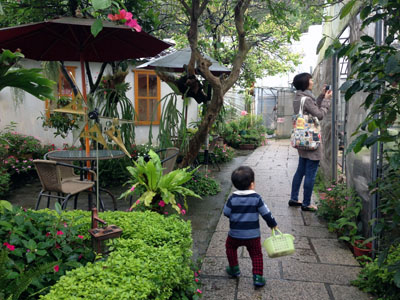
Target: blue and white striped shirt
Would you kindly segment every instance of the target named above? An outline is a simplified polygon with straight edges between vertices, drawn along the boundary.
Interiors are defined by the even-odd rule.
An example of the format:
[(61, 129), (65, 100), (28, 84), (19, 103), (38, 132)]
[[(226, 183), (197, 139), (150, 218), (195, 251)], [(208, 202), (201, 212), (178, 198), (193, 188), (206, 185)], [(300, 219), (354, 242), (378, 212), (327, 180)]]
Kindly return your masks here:
[(230, 222), (230, 230), (228, 234), (233, 238), (242, 239), (251, 239), (260, 237), (259, 213), (267, 223), (270, 228), (277, 226), (277, 224), (271, 212), (258, 193), (253, 190), (240, 190), (234, 192), (229, 198), (223, 210), (225, 216), (229, 218)]

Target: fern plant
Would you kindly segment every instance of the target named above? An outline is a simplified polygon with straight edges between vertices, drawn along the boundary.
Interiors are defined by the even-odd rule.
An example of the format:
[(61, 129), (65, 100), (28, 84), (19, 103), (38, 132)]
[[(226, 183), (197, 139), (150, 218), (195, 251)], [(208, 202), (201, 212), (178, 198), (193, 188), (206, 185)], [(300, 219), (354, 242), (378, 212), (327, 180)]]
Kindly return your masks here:
[[(188, 168), (178, 169), (163, 175), (163, 170), (159, 156), (154, 151), (150, 150), (149, 153), (148, 158), (143, 157), (139, 157), (138, 161), (134, 162), (135, 167), (128, 166), (127, 169), (132, 177), (127, 183), (130, 187), (127, 191), (122, 194), (120, 198), (125, 198), (133, 194), (136, 188), (144, 192), (140, 195), (139, 199), (133, 204), (132, 209), (138, 205), (142, 205), (156, 211), (161, 212), (164, 208), (164, 207), (169, 205), (181, 214), (185, 214), (187, 209), (186, 196), (201, 198), (201, 197), (189, 189), (183, 186), (185, 183), (192, 179), (192, 175), (197, 169), (188, 171)], [(184, 205), (185, 209), (177, 202), (177, 197), (183, 197)]]

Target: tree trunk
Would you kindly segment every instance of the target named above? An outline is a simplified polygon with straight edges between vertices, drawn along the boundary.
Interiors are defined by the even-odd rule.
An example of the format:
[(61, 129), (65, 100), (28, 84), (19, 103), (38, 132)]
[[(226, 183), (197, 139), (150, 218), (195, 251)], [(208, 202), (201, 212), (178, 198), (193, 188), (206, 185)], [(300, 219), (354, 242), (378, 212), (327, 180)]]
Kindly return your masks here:
[(192, 4), (190, 8), (184, 0), (180, 0), (190, 18), (190, 27), (187, 34), (191, 49), (191, 58), (188, 67), (188, 75), (194, 75), (196, 61), (202, 76), (208, 81), (212, 88), (213, 92), (212, 98), (208, 106), (205, 114), (199, 127), (197, 132), (189, 142), (189, 149), (182, 161), (181, 167), (190, 165), (195, 159), (206, 137), (217, 117), (223, 105), (223, 98), (226, 92), (232, 87), (239, 77), (241, 66), (250, 48), (245, 39), (246, 35), (244, 28), (244, 15), (251, 1), (249, 0), (238, 0), (235, 9), (235, 24), (238, 35), (238, 50), (232, 65), (232, 70), (228, 78), (217, 77), (212, 74), (209, 69), (212, 63), (202, 57), (198, 49), (198, 20), (200, 16), (204, 11), (209, 1), (210, 0), (192, 0)]

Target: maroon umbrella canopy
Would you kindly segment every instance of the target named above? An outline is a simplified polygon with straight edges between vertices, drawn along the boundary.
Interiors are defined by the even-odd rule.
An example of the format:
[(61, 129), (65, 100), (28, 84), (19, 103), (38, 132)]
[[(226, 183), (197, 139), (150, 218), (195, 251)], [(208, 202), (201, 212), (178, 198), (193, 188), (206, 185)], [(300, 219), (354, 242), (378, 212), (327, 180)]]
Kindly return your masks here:
[(14, 51), (19, 48), (26, 58), (43, 61), (76, 61), (105, 62), (154, 56), (172, 45), (170, 45), (144, 32), (137, 32), (126, 26), (122, 25), (115, 25), (109, 22), (103, 22), (104, 29), (94, 38), (91, 33), (90, 29), (94, 19), (82, 19), (70, 17), (64, 17), (47, 21), (0, 29), (0, 49), (8, 49)]

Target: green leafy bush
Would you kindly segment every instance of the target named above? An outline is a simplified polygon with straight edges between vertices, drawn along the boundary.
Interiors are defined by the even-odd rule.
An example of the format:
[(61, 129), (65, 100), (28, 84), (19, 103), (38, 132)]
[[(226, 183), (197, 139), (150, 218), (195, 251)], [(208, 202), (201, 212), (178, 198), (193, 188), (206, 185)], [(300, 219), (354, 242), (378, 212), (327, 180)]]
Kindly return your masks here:
[(358, 287), (362, 290), (377, 295), (380, 300), (392, 300), (399, 299), (400, 293), (400, 272), (396, 266), (400, 263), (400, 245), (399, 245), (391, 247), (391, 248), (386, 258), (382, 261), (381, 257), (376, 258), (373, 262), (366, 264), (359, 274), (358, 279), (352, 282), (352, 284)]
[(177, 169), (168, 173), (163, 176), (163, 170), (159, 156), (154, 151), (150, 150), (148, 160), (143, 157), (139, 157), (138, 161), (134, 162), (135, 167), (128, 166), (127, 168), (130, 174), (131, 178), (128, 182), (130, 188), (119, 197), (121, 198), (125, 198), (134, 194), (136, 188), (144, 189), (144, 193), (141, 194), (139, 198), (132, 207), (133, 208), (139, 204), (144, 205), (154, 211), (163, 212), (164, 206), (169, 205), (179, 213), (184, 215), (186, 212), (177, 201), (177, 197), (182, 197), (184, 202), (185, 207), (187, 210), (186, 197), (189, 196), (201, 198), (198, 195), (189, 189), (182, 186), (191, 179), (193, 174), (197, 170), (188, 171), (189, 167), (184, 169)]
[(208, 175), (201, 172), (196, 172), (192, 175), (192, 179), (187, 182), (183, 185), (186, 188), (191, 190), (195, 193), (202, 197), (211, 195), (215, 195), (219, 193), (221, 190), (219, 183), (214, 179)]
[(235, 148), (239, 147), (240, 144), (253, 144), (259, 146), (265, 142), (267, 129), (263, 124), (263, 120), (261, 116), (257, 116), (250, 114), (246, 114), (226, 124), (223, 134), (222, 134), (225, 141), (231, 146)]
[[(20, 293), (23, 300), (29, 295), (43, 292), (69, 270), (81, 266), (94, 259), (94, 253), (89, 247), (88, 232), (79, 234), (79, 225), (74, 224), (69, 218), (55, 214), (50, 214), (44, 211), (36, 212), (15, 207), (8, 208), (0, 207), (0, 234), (2, 257), (6, 265), (0, 287), (0, 294), (6, 298), (12, 295), (17, 300)], [(26, 279), (26, 274), (32, 276)], [(20, 290), (23, 285), (25, 290)]]
[[(113, 250), (106, 260), (90, 263), (67, 273), (60, 281), (51, 288), (50, 293), (40, 299), (57, 300), (79, 298), (88, 300), (103, 299), (198, 299), (198, 293), (193, 271), (190, 267), (192, 254), (191, 249), (192, 243), (190, 222), (185, 222), (176, 215), (168, 217), (149, 211), (128, 213), (129, 212), (99, 212), (99, 217), (105, 220), (110, 224), (115, 224), (124, 229), (121, 237), (108, 244)], [(90, 212), (76, 211), (67, 211), (65, 215), (83, 225), (80, 229), (86, 233), (90, 225)], [(80, 215), (85, 217), (79, 219)]]
[(10, 185), (10, 173), (9, 175), (6, 171), (6, 169), (0, 167), (0, 199), (8, 194), (9, 189)]
[(228, 144), (220, 145), (217, 144), (214, 149), (213, 152), (215, 154), (215, 158), (218, 163), (222, 163), (231, 161), (234, 157), (235, 153), (234, 149), (227, 145)]
[[(42, 113), (38, 119), (41, 119), (43, 121), (42, 126), (43, 127), (55, 128), (54, 137), (60, 136), (65, 139), (69, 132), (79, 127), (77, 124), (83, 120), (82, 116), (76, 117), (78, 116), (68, 113), (56, 112), (52, 111), (49, 117), (45, 114)], [(62, 96), (57, 101), (57, 108), (62, 108), (72, 103), (72, 97)]]
[(333, 222), (339, 219), (347, 203), (351, 197), (356, 195), (353, 190), (348, 189), (345, 183), (334, 183), (329, 186), (320, 190), (319, 191), (318, 209), (317, 214), (325, 219), (329, 222)]

